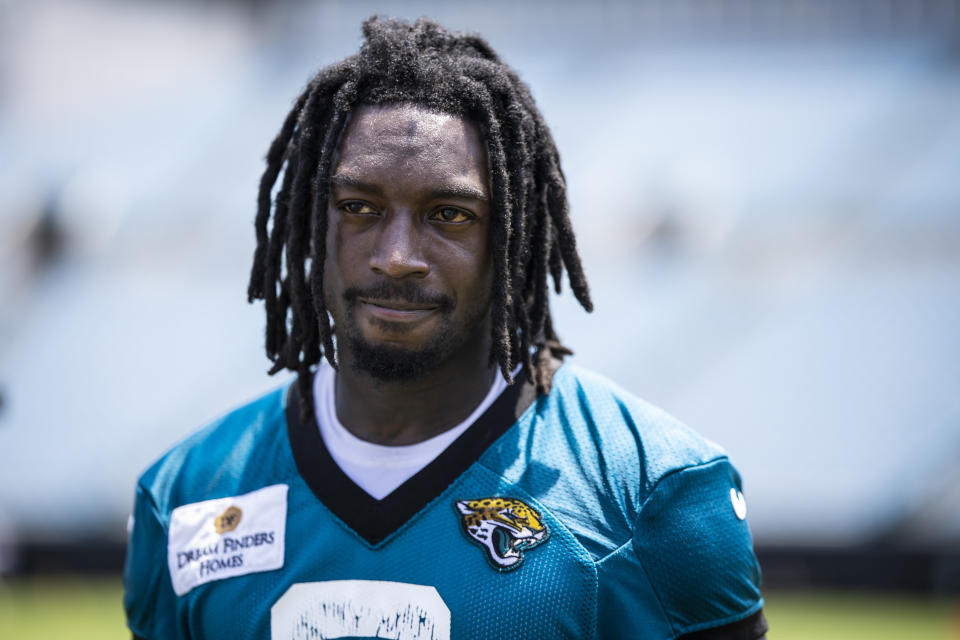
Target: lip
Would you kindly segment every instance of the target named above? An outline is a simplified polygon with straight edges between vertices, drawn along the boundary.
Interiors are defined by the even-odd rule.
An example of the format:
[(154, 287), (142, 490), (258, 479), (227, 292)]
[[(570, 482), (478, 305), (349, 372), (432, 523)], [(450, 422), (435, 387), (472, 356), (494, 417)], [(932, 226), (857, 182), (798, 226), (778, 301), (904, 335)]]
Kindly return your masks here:
[(396, 301), (385, 301), (365, 299), (358, 300), (367, 312), (380, 319), (395, 322), (413, 321), (421, 319), (435, 312), (439, 308), (434, 305), (426, 305)]

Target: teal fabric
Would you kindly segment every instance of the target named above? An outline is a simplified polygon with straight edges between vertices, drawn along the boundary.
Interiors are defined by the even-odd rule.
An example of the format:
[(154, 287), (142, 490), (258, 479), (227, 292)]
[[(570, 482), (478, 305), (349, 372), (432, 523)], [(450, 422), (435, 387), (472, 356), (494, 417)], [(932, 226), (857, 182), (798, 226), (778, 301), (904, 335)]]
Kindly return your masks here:
[[(285, 388), (274, 392), (234, 412), (181, 443), (143, 474), (138, 485), (125, 576), (125, 606), (131, 631), (146, 638), (264, 639), (270, 637), (270, 608), (293, 584), (334, 580), (374, 580), (433, 586), (450, 611), (452, 638), (638, 638), (663, 639), (745, 618), (762, 607), (759, 572), (747, 523), (735, 516), (729, 489), (741, 490), (740, 478), (722, 450), (663, 413), (595, 375), (567, 364), (557, 371), (550, 395), (539, 399), (450, 486), (398, 530), (376, 545), (369, 545), (328, 510), (309, 489), (297, 471), (288, 440), (284, 416)], [(170, 512), (179, 505), (241, 494), (280, 483), (289, 485), (284, 566), (280, 569), (208, 582), (179, 597), (174, 594), (165, 559)], [(545, 542), (525, 551), (523, 564), (513, 571), (494, 571), (480, 546), (463, 532), (455, 501), (496, 496), (521, 500), (539, 512), (551, 533)]]

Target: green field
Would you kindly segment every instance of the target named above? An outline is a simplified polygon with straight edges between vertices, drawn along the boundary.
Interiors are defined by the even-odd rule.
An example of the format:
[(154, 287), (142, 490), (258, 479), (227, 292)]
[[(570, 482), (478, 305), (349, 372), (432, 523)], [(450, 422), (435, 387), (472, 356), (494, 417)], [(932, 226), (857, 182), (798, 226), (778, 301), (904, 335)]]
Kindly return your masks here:
[[(911, 596), (871, 595), (842, 592), (772, 591), (767, 593), (767, 615), (771, 628), (769, 639), (776, 640), (960, 640), (960, 603)], [(121, 587), (118, 579), (39, 578), (0, 582), (0, 640), (47, 640), (51, 638), (70, 638), (74, 640), (117, 640), (130, 638), (124, 626), (121, 604)]]

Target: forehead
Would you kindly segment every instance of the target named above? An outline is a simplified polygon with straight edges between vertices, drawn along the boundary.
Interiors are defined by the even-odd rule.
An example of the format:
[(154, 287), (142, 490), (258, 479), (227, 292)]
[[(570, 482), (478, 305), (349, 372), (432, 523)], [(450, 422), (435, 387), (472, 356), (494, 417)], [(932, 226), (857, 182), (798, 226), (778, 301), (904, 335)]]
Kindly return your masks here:
[(363, 105), (353, 112), (339, 146), (336, 163), (336, 173), (370, 172), (384, 169), (410, 171), (422, 171), (429, 168), (452, 175), (467, 176), (487, 182), (487, 162), (485, 149), (479, 129), (474, 122), (455, 115), (431, 111), (414, 104)]

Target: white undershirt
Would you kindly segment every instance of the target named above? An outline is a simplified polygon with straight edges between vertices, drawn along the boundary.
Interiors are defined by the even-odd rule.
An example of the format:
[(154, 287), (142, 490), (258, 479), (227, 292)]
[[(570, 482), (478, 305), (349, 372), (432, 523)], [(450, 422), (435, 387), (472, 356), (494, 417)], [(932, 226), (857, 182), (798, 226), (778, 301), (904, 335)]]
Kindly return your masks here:
[(337, 418), (335, 396), (335, 379), (336, 373), (328, 363), (321, 361), (316, 374), (314, 384), (315, 415), (321, 436), (333, 460), (350, 479), (377, 500), (381, 500), (431, 462), (479, 418), (507, 386), (501, 374), (496, 374), (490, 389), (483, 400), (463, 422), (444, 432), (427, 440), (409, 445), (392, 446), (376, 444), (360, 439), (348, 431)]

